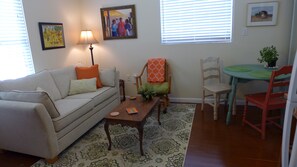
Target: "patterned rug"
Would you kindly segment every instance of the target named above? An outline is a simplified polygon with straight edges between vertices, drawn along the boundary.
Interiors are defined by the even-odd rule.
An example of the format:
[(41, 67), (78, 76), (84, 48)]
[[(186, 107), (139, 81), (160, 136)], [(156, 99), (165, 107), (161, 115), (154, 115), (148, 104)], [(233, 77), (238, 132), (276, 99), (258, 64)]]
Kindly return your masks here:
[(157, 111), (153, 111), (152, 115), (147, 118), (147, 122), (144, 126), (144, 131), (143, 144), (144, 156), (140, 155), (138, 132), (136, 128), (124, 127), (117, 125), (109, 126), (112, 142), (112, 146), (110, 151), (108, 151), (108, 141), (104, 129), (104, 121), (100, 122), (68, 148), (59, 155), (59, 160), (53, 165), (48, 164), (43, 160), (36, 162), (33, 167), (49, 166), (58, 167), (69, 167), (73, 166), (82, 167), (158, 167), (183, 167), (185, 156), (187, 148), (195, 110), (195, 104), (170, 104), (166, 114), (161, 113), (160, 119), (162, 125), (159, 126), (157, 120)]

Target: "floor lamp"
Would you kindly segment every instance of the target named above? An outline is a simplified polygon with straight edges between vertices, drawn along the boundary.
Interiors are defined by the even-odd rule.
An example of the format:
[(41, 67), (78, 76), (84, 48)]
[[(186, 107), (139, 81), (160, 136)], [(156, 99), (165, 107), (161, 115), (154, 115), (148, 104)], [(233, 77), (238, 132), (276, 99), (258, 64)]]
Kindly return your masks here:
[(79, 44), (87, 44), (91, 45), (89, 47), (91, 54), (92, 65), (94, 65), (93, 51), (93, 47), (92, 44), (97, 43), (99, 42), (94, 38), (92, 31), (86, 30), (82, 30), (81, 33), (80, 37)]

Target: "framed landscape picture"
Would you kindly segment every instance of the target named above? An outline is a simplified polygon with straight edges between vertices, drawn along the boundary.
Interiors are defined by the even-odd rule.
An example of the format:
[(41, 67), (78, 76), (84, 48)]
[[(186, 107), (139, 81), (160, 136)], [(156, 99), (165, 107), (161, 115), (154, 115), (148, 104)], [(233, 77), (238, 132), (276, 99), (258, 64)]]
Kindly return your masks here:
[(61, 23), (51, 23), (39, 22), (39, 27), (41, 42), (43, 51), (44, 50), (60, 48), (65, 48), (65, 44), (63, 28), (63, 24)]
[(247, 24), (247, 26), (265, 26), (276, 25), (278, 9), (278, 2), (266, 2), (264, 3), (252, 3), (248, 4)]
[(137, 38), (136, 18), (135, 9), (135, 5), (129, 5), (127, 6), (120, 6), (114, 7), (102, 8), (100, 9), (101, 15), (102, 24), (103, 36), (104, 40), (119, 39), (124, 39)]

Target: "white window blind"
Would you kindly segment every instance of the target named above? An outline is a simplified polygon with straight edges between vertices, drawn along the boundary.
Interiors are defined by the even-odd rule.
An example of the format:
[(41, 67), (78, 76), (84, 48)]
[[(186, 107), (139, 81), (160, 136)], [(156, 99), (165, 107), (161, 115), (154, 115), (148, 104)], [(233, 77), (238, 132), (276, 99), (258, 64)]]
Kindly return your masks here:
[(233, 0), (160, 0), (161, 28), (161, 43), (164, 44), (187, 43), (226, 43), (231, 42), (232, 38), (232, 16)]
[(23, 9), (22, 0), (0, 0), (0, 25), (1, 23), (0, 30), (0, 80), (13, 79), (25, 76), (31, 74), (35, 73), (32, 57), (28, 35), (27, 30), (24, 13)]

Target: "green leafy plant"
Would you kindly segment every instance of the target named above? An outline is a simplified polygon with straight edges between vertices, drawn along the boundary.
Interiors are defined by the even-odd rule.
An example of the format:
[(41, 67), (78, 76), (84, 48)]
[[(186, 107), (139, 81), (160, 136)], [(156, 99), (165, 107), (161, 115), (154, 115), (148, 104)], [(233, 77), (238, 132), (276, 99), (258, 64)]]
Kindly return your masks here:
[(260, 51), (260, 57), (257, 59), (260, 63), (265, 62), (266, 62), (268, 67), (274, 67), (276, 64), (277, 59), (278, 61), (278, 56), (279, 56), (278, 52), (275, 46), (272, 45), (271, 47), (265, 47), (261, 50)]
[(139, 93), (143, 98), (143, 100), (148, 101), (152, 99), (156, 94), (153, 89), (153, 87), (149, 84), (145, 83), (147, 84), (145, 84), (140, 88)]

